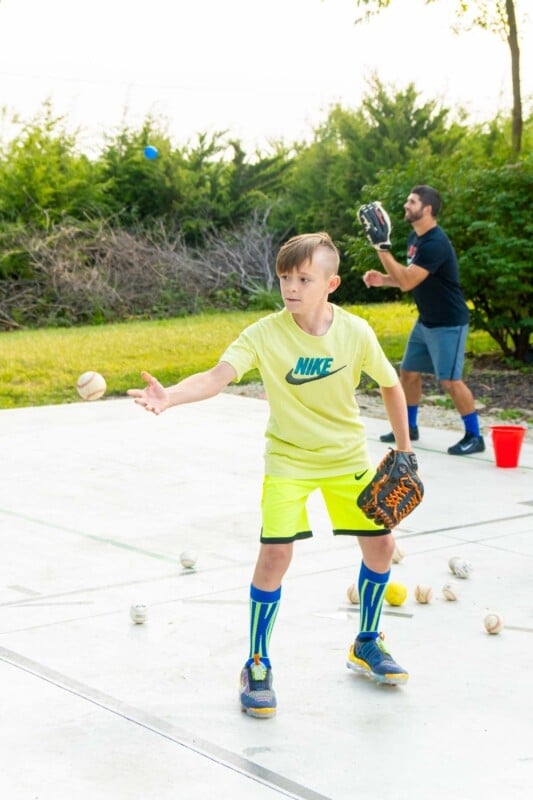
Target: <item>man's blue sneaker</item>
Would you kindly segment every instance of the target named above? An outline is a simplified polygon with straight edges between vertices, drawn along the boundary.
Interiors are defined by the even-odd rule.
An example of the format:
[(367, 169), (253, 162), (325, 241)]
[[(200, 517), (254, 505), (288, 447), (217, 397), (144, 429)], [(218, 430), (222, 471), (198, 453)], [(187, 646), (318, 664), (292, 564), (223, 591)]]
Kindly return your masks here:
[[(415, 441), (419, 440), (419, 430), (417, 426), (409, 427), (409, 435), (411, 441)], [(393, 432), (387, 433), (389, 434), (384, 434), (379, 437), (381, 442), (390, 443), (395, 443), (395, 436)]]
[(485, 445), (483, 437), (470, 433), (466, 433), (464, 437), (456, 444), (448, 448), (448, 453), (454, 455), (467, 455), (477, 453), (485, 452)]
[(275, 715), (277, 705), (275, 693), (272, 688), (273, 678), (271, 668), (266, 666), (256, 654), (253, 663), (249, 666), (244, 666), (241, 673), (240, 682), (240, 701), (242, 711), (255, 718), (268, 718)]
[(352, 670), (366, 675), (379, 683), (394, 685), (406, 683), (409, 677), (407, 671), (397, 664), (385, 647), (381, 638), (367, 640), (357, 638), (350, 649), (347, 662), (347, 667)]

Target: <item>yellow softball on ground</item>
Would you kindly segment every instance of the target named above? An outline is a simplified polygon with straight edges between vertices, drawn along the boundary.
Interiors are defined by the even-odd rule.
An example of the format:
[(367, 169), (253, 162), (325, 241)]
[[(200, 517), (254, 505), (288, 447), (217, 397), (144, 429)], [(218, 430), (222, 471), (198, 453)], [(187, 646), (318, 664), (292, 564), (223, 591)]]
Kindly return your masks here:
[(408, 593), (407, 589), (402, 583), (389, 582), (386, 588), (384, 597), (387, 603), (392, 606), (401, 606), (406, 600)]
[(433, 593), (432, 589), (430, 586), (418, 584), (415, 588), (415, 598), (417, 602), (423, 604), (427, 604), (431, 601)]
[(347, 590), (347, 596), (350, 603), (355, 604), (359, 604), (360, 600), (357, 584), (351, 584)]

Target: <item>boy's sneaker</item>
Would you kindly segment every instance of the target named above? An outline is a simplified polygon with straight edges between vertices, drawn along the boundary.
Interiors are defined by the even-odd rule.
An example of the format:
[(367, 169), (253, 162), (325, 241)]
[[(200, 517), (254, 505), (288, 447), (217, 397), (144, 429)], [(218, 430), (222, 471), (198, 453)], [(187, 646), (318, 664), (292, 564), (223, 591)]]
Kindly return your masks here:
[[(419, 438), (419, 430), (417, 426), (409, 427), (409, 434), (411, 441), (417, 441)], [(380, 441), (387, 443), (395, 443), (395, 437), (393, 432), (389, 432), (391, 433), (385, 434), (380, 436)]]
[(251, 716), (258, 718), (268, 718), (275, 715), (277, 703), (275, 694), (272, 688), (273, 677), (271, 668), (266, 666), (256, 654), (253, 663), (249, 666), (244, 666), (241, 673), (240, 682), (240, 696), (241, 710)]
[(385, 648), (381, 636), (377, 639), (356, 639), (349, 652), (347, 663), (348, 668), (372, 678), (377, 682), (393, 685), (406, 683), (409, 677), (407, 671), (397, 664)]
[(485, 445), (483, 437), (470, 433), (466, 433), (464, 437), (456, 444), (448, 448), (448, 453), (454, 455), (465, 455), (484, 452), (485, 448)]

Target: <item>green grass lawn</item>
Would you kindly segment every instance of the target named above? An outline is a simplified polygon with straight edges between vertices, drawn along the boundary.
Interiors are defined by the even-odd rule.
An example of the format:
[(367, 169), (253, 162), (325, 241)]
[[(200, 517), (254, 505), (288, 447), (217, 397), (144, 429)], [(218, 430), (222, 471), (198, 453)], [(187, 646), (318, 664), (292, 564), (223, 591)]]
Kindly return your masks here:
[[(4, 332), (0, 336), (0, 408), (8, 408), (81, 402), (75, 387), (78, 375), (91, 369), (101, 373), (107, 381), (107, 396), (124, 396), (126, 389), (142, 385), (139, 375), (142, 368), (152, 372), (165, 384), (173, 383), (194, 372), (204, 370), (215, 364), (225, 348), (243, 328), (268, 313), (256, 311), (209, 314), (159, 321), (139, 321), (101, 326)], [(395, 363), (400, 360), (408, 333), (416, 316), (415, 306), (398, 303), (352, 306), (351, 311), (367, 319), (376, 332), (389, 359)], [(471, 332), (467, 349), (475, 355), (495, 350), (494, 342), (484, 332)], [(245, 379), (257, 380), (259, 375), (251, 373)]]

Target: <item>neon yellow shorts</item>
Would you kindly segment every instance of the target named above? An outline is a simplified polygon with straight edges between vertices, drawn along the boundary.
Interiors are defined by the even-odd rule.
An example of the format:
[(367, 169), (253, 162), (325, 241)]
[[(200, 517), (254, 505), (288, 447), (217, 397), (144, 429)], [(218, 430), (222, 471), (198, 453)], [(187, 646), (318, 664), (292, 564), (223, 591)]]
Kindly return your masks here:
[(325, 478), (295, 479), (266, 475), (264, 479), (261, 505), (262, 515), (262, 527), (260, 540), (264, 543), (287, 543), (300, 539), (310, 538), (313, 534), (309, 524), (307, 509), (307, 501), (311, 493), (318, 489), (322, 495), (335, 535), (367, 536), (388, 534), (391, 530), (375, 524), (364, 515), (357, 505), (356, 498), (370, 481), (375, 473), (372, 468), (358, 475), (350, 474)]

